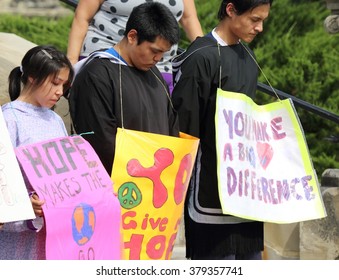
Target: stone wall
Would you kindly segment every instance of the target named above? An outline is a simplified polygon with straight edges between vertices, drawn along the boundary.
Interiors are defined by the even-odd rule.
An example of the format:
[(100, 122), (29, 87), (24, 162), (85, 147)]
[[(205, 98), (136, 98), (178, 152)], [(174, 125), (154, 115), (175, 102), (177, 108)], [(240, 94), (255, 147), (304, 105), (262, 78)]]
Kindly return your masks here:
[(38, 16), (57, 17), (66, 16), (71, 14), (74, 12), (70, 9), (65, 7), (60, 1), (56, 0), (0, 0), (0, 13), (18, 14), (26, 16)]
[(339, 260), (339, 169), (327, 169), (322, 176), (322, 184), (321, 191), (323, 198), (325, 208), (328, 216), (324, 218), (300, 223), (300, 259), (307, 260)]
[(339, 260), (339, 169), (327, 169), (322, 175), (322, 185), (320, 190), (322, 195), (325, 209), (327, 213), (327, 217), (298, 223), (288, 224), (275, 224), (265, 223), (265, 259), (289, 259), (312, 260)]

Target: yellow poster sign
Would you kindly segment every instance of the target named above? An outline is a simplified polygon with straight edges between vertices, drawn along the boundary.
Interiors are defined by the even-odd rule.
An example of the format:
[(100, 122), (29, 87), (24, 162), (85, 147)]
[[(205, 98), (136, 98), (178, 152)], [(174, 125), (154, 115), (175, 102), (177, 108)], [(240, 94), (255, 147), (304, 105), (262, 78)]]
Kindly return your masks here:
[(112, 180), (122, 208), (122, 220), (125, 256), (132, 260), (161, 260), (170, 259), (182, 215), (186, 192), (197, 152), (199, 140), (183, 133), (178, 137), (173, 137), (118, 128), (114, 161), (112, 173)]

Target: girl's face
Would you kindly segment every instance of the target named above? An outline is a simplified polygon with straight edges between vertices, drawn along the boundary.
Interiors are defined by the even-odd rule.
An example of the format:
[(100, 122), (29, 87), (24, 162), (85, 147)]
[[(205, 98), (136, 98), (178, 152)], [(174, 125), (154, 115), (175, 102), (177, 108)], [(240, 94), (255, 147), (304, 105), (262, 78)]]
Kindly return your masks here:
[(31, 103), (34, 105), (41, 107), (45, 107), (50, 108), (54, 106), (58, 101), (63, 94), (65, 85), (68, 81), (69, 75), (69, 69), (65, 67), (60, 70), (58, 74), (54, 78), (54, 75), (49, 76), (39, 87), (35, 88), (32, 96)]

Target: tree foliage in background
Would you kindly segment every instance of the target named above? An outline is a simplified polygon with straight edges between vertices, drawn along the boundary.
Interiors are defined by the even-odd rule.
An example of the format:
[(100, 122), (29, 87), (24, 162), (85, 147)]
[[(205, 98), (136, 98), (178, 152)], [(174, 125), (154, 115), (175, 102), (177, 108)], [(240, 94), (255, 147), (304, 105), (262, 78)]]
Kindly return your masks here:
[(72, 20), (72, 16), (57, 18), (31, 17), (26, 17), (19, 15), (1, 14), (0, 19), (0, 32), (13, 33), (27, 40), (39, 45), (50, 44), (65, 52), (66, 52), (67, 48), (68, 36)]
[[(266, 76), (273, 87), (334, 113), (339, 114), (339, 34), (330, 35), (324, 29), (323, 24), (326, 17), (330, 12), (326, 7), (325, 1), (319, 0), (274, 0), (270, 15), (264, 25), (264, 31), (249, 45), (255, 52), (257, 60), (265, 75), (261, 74), (260, 81), (267, 84)], [(63, 17), (59, 19), (37, 18), (26, 18), (18, 16), (0, 15), (0, 31), (14, 33), (37, 44), (52, 44), (66, 52), (68, 37), (72, 16)], [(339, 143), (334, 143), (325, 139), (332, 135), (339, 136), (339, 125), (324, 119), (303, 109), (297, 108), (298, 114), (302, 123), (314, 165), (319, 177), (326, 168), (339, 168)], [(210, 31), (217, 23), (217, 13), (221, 0), (195, 0), (199, 18), (205, 33)], [(261, 104), (275, 100), (263, 93), (258, 92), (258, 97), (256, 101)], [(182, 31), (181, 48), (187, 48), (189, 42)]]

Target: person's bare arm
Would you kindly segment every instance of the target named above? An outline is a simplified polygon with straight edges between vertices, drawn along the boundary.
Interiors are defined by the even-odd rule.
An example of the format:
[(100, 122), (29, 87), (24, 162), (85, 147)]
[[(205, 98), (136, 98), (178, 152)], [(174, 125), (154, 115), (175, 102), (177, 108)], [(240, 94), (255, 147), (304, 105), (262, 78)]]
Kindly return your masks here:
[(80, 0), (77, 6), (69, 35), (67, 55), (72, 64), (75, 64), (78, 60), (81, 50), (82, 45), (88, 29), (89, 24), (92, 19), (104, 1), (105, 0)]
[(201, 25), (197, 15), (197, 13), (195, 5), (194, 0), (183, 0), (184, 6), (184, 12), (182, 18), (180, 19), (180, 23), (185, 32), (187, 37), (191, 42), (196, 39), (197, 36), (203, 36), (203, 33)]

